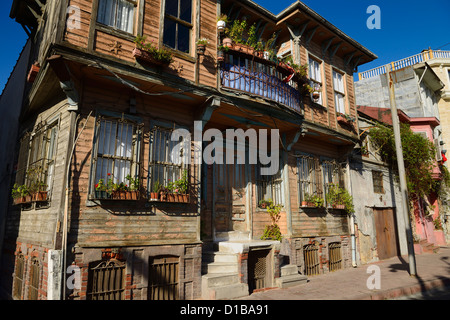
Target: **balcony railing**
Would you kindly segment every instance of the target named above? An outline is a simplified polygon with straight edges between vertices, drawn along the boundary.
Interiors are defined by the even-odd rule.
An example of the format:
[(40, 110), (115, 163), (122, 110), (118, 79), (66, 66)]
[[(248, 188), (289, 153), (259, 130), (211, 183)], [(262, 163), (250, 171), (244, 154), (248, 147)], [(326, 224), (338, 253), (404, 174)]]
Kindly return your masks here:
[(243, 92), (282, 104), (295, 111), (301, 112), (301, 98), (297, 81), (293, 81), (285, 82), (286, 77), (291, 73), (286, 69), (274, 62), (253, 56), (245, 55), (229, 50), (221, 67), (220, 76), (222, 88)]
[[(450, 58), (450, 51), (434, 50), (426, 50), (421, 53), (390, 63), (391, 71), (399, 70), (406, 67), (426, 61), (433, 59), (444, 58)], [(387, 73), (386, 66), (385, 65), (378, 67), (358, 74), (359, 80), (366, 79), (378, 76)]]

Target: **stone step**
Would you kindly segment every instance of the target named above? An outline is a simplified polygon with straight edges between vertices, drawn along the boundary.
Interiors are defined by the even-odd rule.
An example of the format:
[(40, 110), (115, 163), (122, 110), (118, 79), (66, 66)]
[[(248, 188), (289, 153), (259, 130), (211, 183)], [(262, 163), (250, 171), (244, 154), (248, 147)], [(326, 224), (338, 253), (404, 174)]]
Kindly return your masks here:
[(204, 291), (203, 299), (212, 300), (217, 300), (234, 299), (242, 297), (248, 296), (249, 292), (248, 284), (238, 283), (236, 284), (218, 287), (210, 288)]
[(306, 276), (298, 274), (293, 275), (282, 276), (282, 277), (276, 279), (276, 283), (279, 288), (284, 288), (301, 285), (305, 284), (308, 282), (308, 278)]
[(203, 265), (205, 266), (204, 271), (207, 273), (231, 273), (238, 272), (238, 267), (237, 263), (217, 262), (210, 262), (212, 263), (207, 263)]
[(239, 274), (237, 273), (220, 273), (216, 274), (208, 273), (210, 274), (203, 275), (202, 278), (202, 286), (206, 286), (207, 288), (211, 288), (220, 286), (224, 286), (236, 284), (240, 282), (239, 279)]
[(203, 261), (206, 262), (222, 262), (237, 263), (238, 261), (238, 255), (233, 253), (221, 252), (217, 251), (215, 252), (204, 252), (203, 255)]

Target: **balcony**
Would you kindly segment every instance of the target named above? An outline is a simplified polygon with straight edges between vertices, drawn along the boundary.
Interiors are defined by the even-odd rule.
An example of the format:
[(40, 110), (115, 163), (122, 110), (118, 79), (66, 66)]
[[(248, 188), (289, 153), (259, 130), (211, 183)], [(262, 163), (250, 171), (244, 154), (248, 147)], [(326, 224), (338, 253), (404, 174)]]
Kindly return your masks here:
[(221, 88), (245, 93), (251, 96), (256, 96), (274, 102), (281, 104), (301, 114), (301, 94), (298, 89), (301, 87), (301, 80), (294, 76), (288, 83), (285, 79), (292, 73), (289, 69), (278, 63), (264, 59), (255, 55), (244, 54), (233, 50), (228, 50), (221, 65), (220, 74)]

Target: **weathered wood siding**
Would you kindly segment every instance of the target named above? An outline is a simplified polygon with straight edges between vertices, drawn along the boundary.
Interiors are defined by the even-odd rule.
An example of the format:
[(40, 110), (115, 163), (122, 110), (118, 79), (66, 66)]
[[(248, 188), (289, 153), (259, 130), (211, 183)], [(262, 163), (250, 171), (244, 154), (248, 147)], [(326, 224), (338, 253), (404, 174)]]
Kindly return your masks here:
[[(91, 162), (93, 141), (95, 125), (95, 111), (80, 137), (76, 148), (73, 166), (73, 194), (71, 200), (71, 241), (75, 242), (82, 246), (124, 246), (162, 244), (192, 243), (198, 241), (198, 222), (196, 205), (178, 205), (180, 204), (150, 206), (146, 199), (128, 202), (118, 201), (97, 205), (88, 202), (89, 180), (91, 173)], [(151, 128), (150, 122), (155, 119), (171, 123), (175, 122), (180, 125), (192, 126), (193, 118), (189, 109), (179, 104), (172, 104), (162, 97), (149, 97), (137, 96), (137, 116), (142, 117), (144, 138), (141, 148), (141, 169), (142, 175), (141, 179), (142, 191), (147, 192), (147, 179), (149, 155), (149, 132)], [(88, 113), (96, 108), (120, 113), (129, 111), (129, 92), (121, 87), (111, 87), (101, 86), (92, 81), (87, 80), (84, 86), (82, 109), (82, 116), (79, 122), (79, 129), (84, 125)]]

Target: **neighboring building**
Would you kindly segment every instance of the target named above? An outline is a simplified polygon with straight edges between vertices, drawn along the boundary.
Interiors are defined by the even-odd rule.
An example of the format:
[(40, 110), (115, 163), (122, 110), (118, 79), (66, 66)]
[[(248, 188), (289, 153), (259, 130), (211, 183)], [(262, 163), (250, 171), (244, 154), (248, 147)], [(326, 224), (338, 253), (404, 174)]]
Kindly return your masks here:
[[(398, 109), (403, 111), (415, 121), (419, 121), (433, 119), (437, 120), (437, 125), (433, 125), (435, 121), (431, 120), (431, 123), (425, 124), (426, 129), (417, 127), (419, 131), (432, 128), (432, 132), (428, 132), (427, 136), (435, 144), (437, 151), (437, 161), (442, 161), (442, 153), (445, 157), (446, 149), (445, 130), (448, 130), (446, 111), (446, 100), (448, 100), (448, 80), (445, 65), (450, 59), (450, 51), (434, 50), (429, 49), (418, 54), (389, 64), (394, 82), (396, 104)], [(357, 104), (381, 108), (390, 108), (389, 95), (386, 77), (386, 66), (381, 66), (364, 72), (359, 73), (359, 81), (355, 82), (355, 88)], [(448, 225), (450, 210), (448, 199), (442, 198), (439, 202), (439, 215), (442, 221), (445, 235), (448, 239), (450, 229)], [(428, 238), (422, 231), (419, 236), (423, 239), (427, 237), (429, 242), (434, 242), (433, 232), (428, 232)], [(416, 208), (418, 216), (426, 216), (426, 212), (422, 209)], [(417, 230), (421, 230), (425, 222), (418, 223)], [(412, 129), (415, 123), (411, 123)]]
[(372, 145), (368, 135), (369, 131), (380, 123), (392, 123), (389, 119), (391, 112), (384, 109), (358, 106), (358, 119), (361, 138), (360, 145), (354, 151), (350, 160), (350, 169), (352, 192), (355, 209), (355, 216), (358, 263), (365, 264), (386, 259), (399, 255), (404, 255), (408, 253), (407, 243), (400, 188), (394, 173), (388, 164), (383, 161), (377, 151)]
[[(27, 187), (40, 186), (45, 197), (10, 205), (3, 251), (2, 290), (15, 299), (124, 299), (149, 300), (206, 298), (217, 299), (238, 297), (266, 287), (285, 286), (305, 280), (301, 275), (320, 274), (351, 266), (350, 226), (346, 211), (338, 209), (301, 207), (307, 193), (325, 199), (332, 185), (348, 186), (348, 155), (359, 140), (353, 73), (359, 65), (372, 61), (376, 56), (299, 1), (275, 16), (252, 1), (138, 0), (48, 1), (32, 2), (14, 0), (11, 16), (30, 30), (34, 42), (30, 61), (38, 61), (40, 68), (32, 86), (26, 93), (20, 125), (20, 149), (17, 156), (16, 183)], [(187, 149), (197, 155), (199, 146), (212, 147), (211, 138), (189, 144), (170, 142), (173, 131), (194, 134), (198, 132), (219, 135), (229, 129), (279, 129), (280, 139), (273, 140), (271, 152), (279, 151), (280, 170), (271, 176), (261, 175), (262, 160), (255, 164), (199, 164), (185, 155)], [(257, 38), (268, 40), (274, 35), (279, 57), (291, 57), (296, 64), (310, 64), (309, 77), (319, 93), (318, 103), (300, 89), (303, 83), (300, 77), (288, 81), (291, 70), (270, 59), (229, 48), (222, 63), (217, 60), (217, 45), (224, 38), (217, 30), (217, 16), (222, 13), (255, 26)], [(157, 66), (135, 48), (134, 39), (142, 35), (173, 54), (173, 63)], [(259, 206), (260, 201), (269, 199), (283, 206), (279, 223), (284, 240), (261, 240), (265, 226), (271, 223), (267, 210)], [(172, 195), (157, 199), (151, 194), (156, 183), (169, 187), (177, 180), (187, 186), (189, 199), (168, 202)], [(101, 188), (109, 181), (138, 187), (137, 198), (115, 199)], [(73, 273), (73, 268), (81, 268), (81, 287), (67, 288), (65, 278)], [(205, 54), (197, 52), (195, 42), (203, 37), (209, 39)], [(234, 159), (240, 159), (253, 150), (246, 142), (239, 144), (245, 152), (236, 151)], [(110, 284), (102, 280), (106, 272), (112, 276)]]

